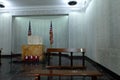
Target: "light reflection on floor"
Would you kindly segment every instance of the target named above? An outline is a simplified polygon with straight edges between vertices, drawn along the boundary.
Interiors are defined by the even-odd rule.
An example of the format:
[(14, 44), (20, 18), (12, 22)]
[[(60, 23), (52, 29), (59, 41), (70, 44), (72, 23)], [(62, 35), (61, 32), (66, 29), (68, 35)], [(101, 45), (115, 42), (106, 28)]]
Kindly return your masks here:
[[(0, 80), (34, 80), (34, 77), (26, 76), (24, 73), (24, 72), (33, 70), (37, 69), (35, 70), (43, 69), (41, 70), (46, 69), (45, 66), (47, 64), (43, 63), (24, 63), (20, 62), (22, 63), (18, 62), (19, 63), (15, 62), (11, 62), (11, 59), (9, 58), (2, 58), (2, 65), (0, 67)], [(87, 70), (97, 70), (93, 65), (86, 61)], [(73, 77), (73, 80), (92, 80), (88, 77), (81, 77), (77, 76), (79, 77)], [(108, 76), (104, 75), (104, 76), (98, 78), (98, 80), (110, 80)], [(62, 60), (62, 64), (66, 64), (68, 65), (70, 64), (69, 60), (66, 60), (66, 58), (62, 58), (63, 62)], [(52, 63), (57, 64), (58, 64), (57, 61), (58, 63), (57, 59), (58, 60), (56, 56), (54, 59), (53, 57)], [(62, 77), (62, 80), (71, 80), (70, 77)], [(47, 80), (47, 77), (43, 76), (42, 78), (41, 76), (41, 80)], [(75, 60), (74, 63), (76, 64), (81, 63), (77, 60)], [(54, 76), (52, 80), (58, 80), (58, 77), (56, 76), (55, 78)], [(13, 59), (13, 61), (15, 60), (17, 59)]]

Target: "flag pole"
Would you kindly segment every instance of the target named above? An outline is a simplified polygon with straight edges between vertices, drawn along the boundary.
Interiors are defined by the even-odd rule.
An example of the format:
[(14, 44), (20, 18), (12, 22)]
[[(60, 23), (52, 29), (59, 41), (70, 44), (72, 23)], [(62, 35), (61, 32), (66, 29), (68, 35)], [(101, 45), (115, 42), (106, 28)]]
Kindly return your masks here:
[(50, 29), (49, 33), (50, 37), (50, 48), (52, 48), (53, 40), (53, 35), (52, 24), (52, 20), (50, 24)]
[[(50, 24), (50, 29), (49, 33), (50, 37), (50, 48), (52, 48), (53, 40), (53, 33), (52, 24), (52, 20)], [(52, 58), (52, 55), (49, 57)]]
[(28, 32), (28, 36), (31, 36), (32, 32), (31, 31), (31, 22), (29, 20), (29, 25)]
[(52, 48), (52, 44), (50, 44), (50, 48)]

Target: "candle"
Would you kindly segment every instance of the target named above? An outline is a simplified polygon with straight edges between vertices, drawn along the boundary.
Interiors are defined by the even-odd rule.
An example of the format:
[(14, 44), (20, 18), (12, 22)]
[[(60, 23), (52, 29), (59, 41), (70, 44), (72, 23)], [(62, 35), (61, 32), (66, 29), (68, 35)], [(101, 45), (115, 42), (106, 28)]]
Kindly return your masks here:
[(30, 59), (33, 59), (33, 56), (30, 56)]
[(83, 48), (81, 48), (81, 52), (83, 52)]
[(28, 59), (28, 56), (25, 56), (25, 59)]

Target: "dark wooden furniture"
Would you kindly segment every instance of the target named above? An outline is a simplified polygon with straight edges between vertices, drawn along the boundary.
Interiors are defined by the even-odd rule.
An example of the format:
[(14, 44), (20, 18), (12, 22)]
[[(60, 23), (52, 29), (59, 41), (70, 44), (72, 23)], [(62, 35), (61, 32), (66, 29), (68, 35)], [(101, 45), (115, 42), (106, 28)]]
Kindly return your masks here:
[[(64, 68), (69, 69), (73, 69), (77, 68), (80, 69), (84, 69), (85, 67), (85, 49), (83, 48), (78, 49), (72, 48), (48, 48), (47, 50), (48, 62), (48, 66), (47, 64), (46, 68), (51, 68), (56, 69), (54, 68), (60, 69)], [(63, 66), (61, 62), (61, 54), (64, 52), (68, 54), (70, 54), (71, 60), (71, 61), (70, 65), (67, 66)], [(77, 66), (73, 65), (73, 54), (75, 54), (76, 53), (82, 53), (82, 64), (80, 65), (75, 65)], [(50, 57), (52, 53), (55, 53), (59, 55), (59, 65), (53, 66), (50, 64)]]
[(1, 49), (0, 51), (0, 66), (1, 64)]
[[(98, 75), (99, 76), (103, 76), (101, 75), (103, 74), (97, 71), (90, 71), (82, 70), (84, 71), (78, 70), (34, 70), (30, 72), (29, 71), (29, 76), (34, 76), (35, 78), (35, 80), (40, 80), (40, 77), (43, 76), (52, 76), (50, 77), (57, 76), (61, 77), (64, 76), (71, 76), (69, 77), (74, 76), (84, 76), (91, 77), (91, 80), (97, 80)], [(59, 79), (61, 79), (60, 77)]]
[[(67, 76), (71, 77), (71, 80), (72, 80), (72, 77), (77, 76), (90, 77), (91, 79), (92, 80), (97, 80), (97, 77), (102, 76), (102, 73), (98, 71), (89, 70), (83, 69), (85, 70), (77, 69), (72, 69), (75, 68), (85, 68), (85, 57), (84, 59), (85, 53), (85, 49), (81, 48), (82, 49), (74, 49), (58, 48), (48, 48), (47, 51), (48, 60), (48, 64), (47, 68), (51, 68), (50, 69), (46, 69), (44, 70), (40, 69), (36, 69), (29, 72), (26, 74), (29, 74), (29, 76), (34, 76), (35, 78), (35, 80), (40, 80), (41, 78), (41, 76), (48, 76), (48, 80), (55, 76), (59, 76), (59, 78), (57, 79), (61, 80), (62, 75), (63, 76)], [(69, 54), (70, 52), (71, 60), (71, 64), (67, 66), (63, 66), (61, 62), (61, 55), (64, 51), (65, 52)], [(73, 63), (73, 54), (76, 53), (82, 53), (82, 65), (80, 66), (74, 66)], [(52, 53), (58, 53), (59, 55), (59, 64), (56, 66), (52, 66), (50, 63), (50, 57)], [(63, 68), (67, 68), (68, 69), (63, 69)], [(56, 68), (58, 69), (55, 69)]]
[(0, 50), (0, 66), (1, 64), (1, 54), (2, 50)]

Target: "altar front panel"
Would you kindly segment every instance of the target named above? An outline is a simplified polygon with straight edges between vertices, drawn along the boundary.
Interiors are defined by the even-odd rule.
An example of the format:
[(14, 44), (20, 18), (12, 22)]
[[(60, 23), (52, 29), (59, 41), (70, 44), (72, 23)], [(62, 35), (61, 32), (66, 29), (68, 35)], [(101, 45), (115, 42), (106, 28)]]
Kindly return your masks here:
[(38, 56), (40, 61), (43, 60), (44, 56), (44, 46), (42, 45), (23, 45), (22, 48), (22, 59), (24, 62), (25, 56)]

